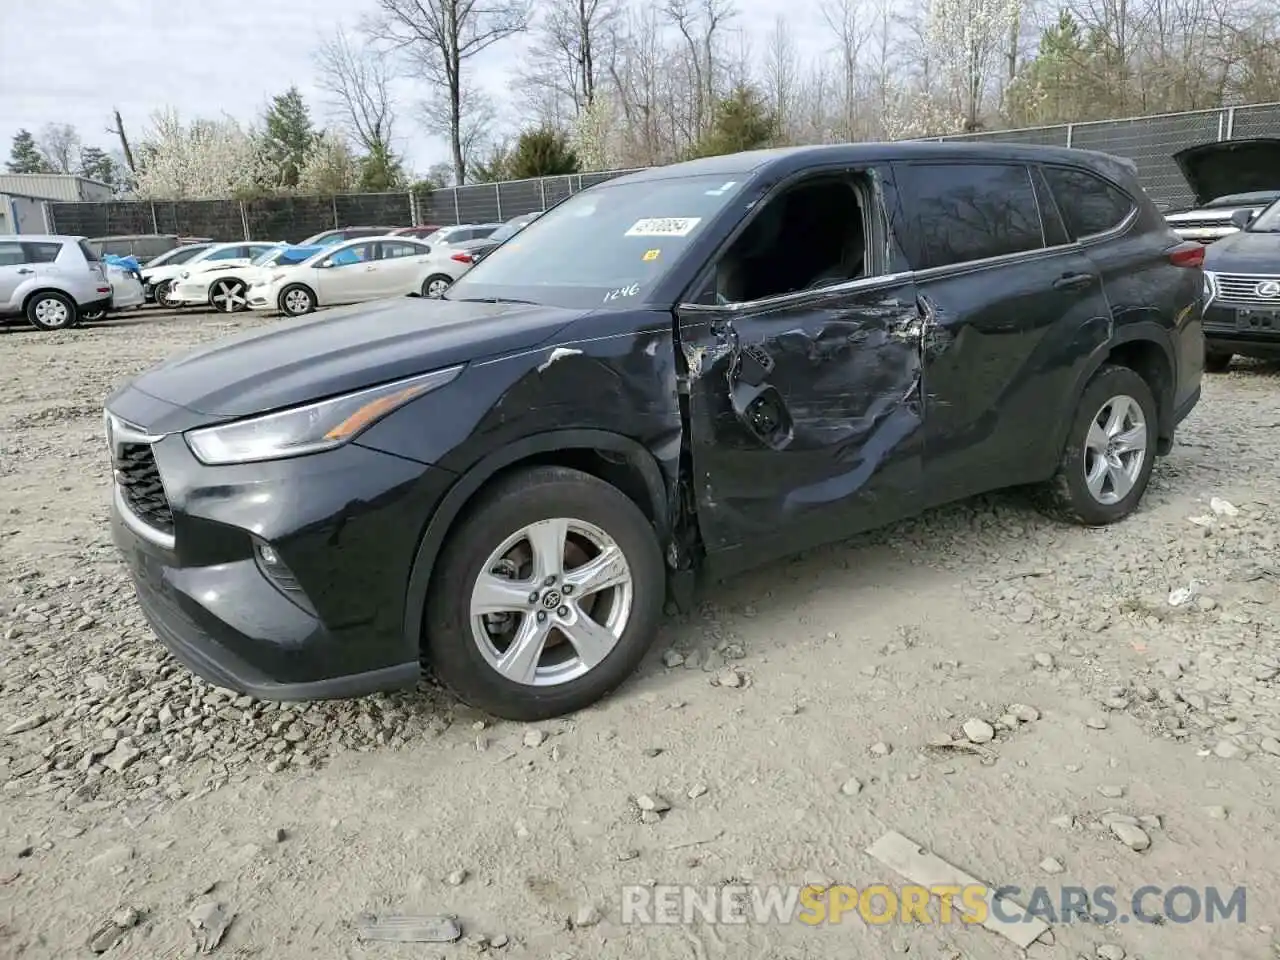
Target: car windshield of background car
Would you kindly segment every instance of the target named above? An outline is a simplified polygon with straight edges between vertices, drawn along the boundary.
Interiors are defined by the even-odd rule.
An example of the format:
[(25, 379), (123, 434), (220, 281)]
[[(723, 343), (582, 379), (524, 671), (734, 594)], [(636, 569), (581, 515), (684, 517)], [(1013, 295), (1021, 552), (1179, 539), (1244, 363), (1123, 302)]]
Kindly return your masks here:
[[(1280, 233), (1280, 200), (1277, 200), (1258, 214), (1246, 229), (1250, 233)], [(1277, 258), (1280, 262), (1280, 249), (1277, 249)]]
[(695, 237), (740, 193), (743, 184), (730, 173), (605, 184), (573, 196), (527, 225), (519, 234), (500, 246), (449, 289), (447, 300), (482, 299), (516, 300), (574, 309), (633, 306), (644, 302), (659, 280), (672, 268)]

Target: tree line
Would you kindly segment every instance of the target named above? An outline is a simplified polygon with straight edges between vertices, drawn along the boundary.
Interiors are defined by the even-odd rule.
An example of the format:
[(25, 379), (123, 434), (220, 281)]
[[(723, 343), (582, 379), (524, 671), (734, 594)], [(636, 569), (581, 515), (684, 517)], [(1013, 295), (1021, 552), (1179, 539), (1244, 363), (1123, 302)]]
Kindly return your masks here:
[[(802, 49), (792, 22), (781, 16), (762, 34), (748, 31), (737, 0), (485, 0), (367, 0), (369, 7), (355, 32), (336, 34), (315, 53), (316, 84), (326, 96), (332, 124), (317, 126), (296, 87), (274, 98), (257, 122), (246, 128), (230, 118), (182, 122), (172, 110), (153, 117), (133, 156), (117, 115), (120, 152), (87, 147), (66, 127), (15, 136), (10, 169), (42, 163), (61, 171), (109, 169), (141, 197), (189, 197), (270, 192), (333, 193), (474, 182), (647, 165), (768, 145), (896, 139), (1280, 101), (1280, 23), (1273, 0), (821, 0), (814, 6), (826, 48)], [(410, 122), (446, 139), (450, 158), (419, 176), (408, 172), (396, 138)], [(480, 54), (513, 47), (519, 36), (526, 40), (504, 109), (484, 92)], [(405, 104), (393, 96), (398, 82), (417, 99)]]

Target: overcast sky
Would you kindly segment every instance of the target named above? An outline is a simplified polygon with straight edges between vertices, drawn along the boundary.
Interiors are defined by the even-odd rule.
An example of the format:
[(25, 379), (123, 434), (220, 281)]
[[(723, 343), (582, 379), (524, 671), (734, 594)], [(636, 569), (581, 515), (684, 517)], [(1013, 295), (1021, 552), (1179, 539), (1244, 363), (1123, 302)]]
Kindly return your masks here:
[[(167, 105), (176, 108), (185, 119), (229, 113), (246, 124), (257, 117), (271, 96), (297, 84), (320, 120), (326, 112), (323, 95), (315, 88), (312, 54), (318, 44), (340, 27), (352, 28), (372, 5), (370, 0), (265, 0), (212, 4), (177, 0), (0, 0), (0, 160), (7, 158), (9, 140), (20, 127), (36, 132), (49, 121), (76, 125), (86, 143), (114, 149), (117, 145), (106, 131), (113, 106), (119, 108), (134, 140), (141, 139), (151, 113)], [(397, 135), (412, 167), (420, 172), (448, 156), (444, 142), (423, 130), (412, 107), (425, 93), (408, 82), (401, 84)], [(741, 29), (755, 36), (757, 49), (777, 14), (786, 12), (808, 50), (816, 53), (817, 13), (799, 17), (794, 11), (806, 5), (780, 0), (739, 0)], [(510, 64), (518, 61), (523, 43), (511, 40), (486, 51), (473, 74), (490, 90), (501, 96)]]

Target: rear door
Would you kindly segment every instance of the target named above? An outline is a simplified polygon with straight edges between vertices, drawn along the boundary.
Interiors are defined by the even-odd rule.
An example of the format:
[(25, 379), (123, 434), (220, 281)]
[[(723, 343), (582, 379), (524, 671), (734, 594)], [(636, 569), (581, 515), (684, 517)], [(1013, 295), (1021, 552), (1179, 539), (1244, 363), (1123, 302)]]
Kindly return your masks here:
[(429, 248), (422, 245), (405, 241), (384, 241), (379, 242), (380, 251), (377, 263), (376, 282), (382, 296), (393, 296), (416, 292), (421, 282)]
[(1069, 392), (1073, 362), (1109, 338), (1111, 317), (1098, 269), (1067, 236), (1057, 213), (1038, 184), (1034, 169), (1022, 162), (931, 161), (894, 163), (901, 205), (895, 216), (896, 231), (903, 239), (926, 315), (923, 348), (925, 412), (924, 474), (929, 504), (945, 503), (981, 492), (1043, 479), (1053, 471), (1061, 450), (1054, 449), (1062, 397)]

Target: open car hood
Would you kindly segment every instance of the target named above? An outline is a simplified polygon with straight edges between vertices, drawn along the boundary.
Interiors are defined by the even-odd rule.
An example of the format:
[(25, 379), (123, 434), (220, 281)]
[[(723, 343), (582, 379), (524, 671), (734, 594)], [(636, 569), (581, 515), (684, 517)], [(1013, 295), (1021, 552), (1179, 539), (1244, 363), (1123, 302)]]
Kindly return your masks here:
[(1252, 139), (1205, 143), (1174, 153), (1173, 158), (1195, 195), (1196, 204), (1202, 206), (1224, 195), (1276, 189), (1280, 189), (1280, 138), (1256, 138)]

